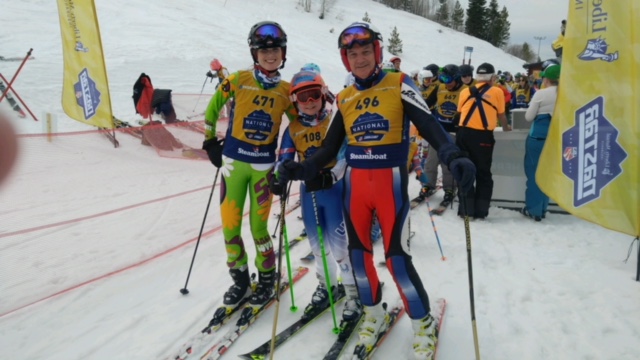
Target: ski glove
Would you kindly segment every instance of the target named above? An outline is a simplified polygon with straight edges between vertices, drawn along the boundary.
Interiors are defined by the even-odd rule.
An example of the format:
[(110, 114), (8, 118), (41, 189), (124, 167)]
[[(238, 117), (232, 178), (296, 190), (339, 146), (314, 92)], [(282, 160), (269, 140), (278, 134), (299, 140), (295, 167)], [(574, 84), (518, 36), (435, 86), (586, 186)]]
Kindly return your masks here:
[(333, 173), (329, 170), (324, 170), (316, 175), (315, 177), (309, 180), (305, 181), (306, 192), (312, 192), (322, 190), (329, 189), (334, 185), (334, 180)]
[(476, 168), (472, 161), (462, 153), (458, 153), (449, 163), (449, 169), (452, 175), (459, 185), (463, 194), (465, 194), (472, 190), (474, 185), (476, 174)]
[(303, 163), (299, 163), (289, 159), (278, 164), (277, 170), (279, 178), (279, 181), (285, 183), (289, 181), (296, 180), (303, 180), (312, 178), (315, 172), (312, 173), (309, 164), (305, 162)]
[(282, 177), (276, 172), (278, 171), (274, 169), (274, 170), (271, 175), (269, 183), (269, 187), (272, 194), (279, 196), (280, 196), (284, 195), (286, 188), (286, 182), (282, 181)]
[(220, 140), (216, 138), (214, 138), (204, 141), (202, 148), (206, 151), (211, 162), (215, 167), (220, 168), (222, 165), (222, 155), (224, 140)]

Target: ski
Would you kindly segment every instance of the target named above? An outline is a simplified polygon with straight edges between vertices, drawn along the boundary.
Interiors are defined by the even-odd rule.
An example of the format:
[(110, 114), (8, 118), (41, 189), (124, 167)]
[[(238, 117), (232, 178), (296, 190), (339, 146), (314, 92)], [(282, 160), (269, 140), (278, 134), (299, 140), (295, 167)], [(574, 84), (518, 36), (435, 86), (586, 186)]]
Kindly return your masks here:
[(300, 260), (306, 262), (310, 262), (314, 260), (315, 260), (315, 256), (311, 250), (308, 254), (300, 258)]
[[(270, 301), (260, 307), (256, 308), (250, 305), (244, 307), (235, 327), (231, 329), (220, 339), (205, 352), (200, 358), (200, 360), (212, 360), (219, 359), (240, 336), (256, 321), (259, 316), (275, 302), (275, 295)], [(294, 271), (293, 278), (294, 283), (308, 273), (309, 269), (305, 267), (299, 267)], [(289, 284), (288, 279), (284, 278), (282, 281), (279, 291), (280, 295), (284, 294), (289, 288)]]
[(350, 341), (353, 335), (359, 327), (364, 317), (362, 312), (359, 317), (350, 321), (342, 321), (340, 325), (340, 332), (337, 339), (334, 342), (329, 350), (324, 357), (323, 360), (335, 360), (339, 359), (342, 353), (346, 346)]
[(431, 210), (431, 215), (442, 215), (451, 205), (452, 201), (444, 200), (438, 204), (440, 205), (436, 208)]
[[(292, 240), (289, 241), (289, 245), (288, 246), (289, 250), (295, 246), (297, 244), (307, 239), (306, 233), (302, 234)], [(278, 255), (278, 252), (276, 248), (275, 254)]]
[[(364, 360), (365, 359), (370, 359), (379, 346), (382, 344), (386, 337), (393, 328), (399, 318), (404, 314), (405, 310), (403, 306), (397, 306), (389, 311), (389, 318), (387, 323), (387, 327), (380, 332), (377, 337), (375, 342), (372, 346), (368, 347), (360, 344), (356, 345), (354, 350), (352, 359)], [(383, 305), (386, 311), (386, 304), (383, 304)]]
[[(293, 211), (300, 207), (300, 201), (298, 200), (295, 204), (291, 205), (288, 206), (285, 210), (285, 215), (287, 215), (291, 213)], [(276, 213), (272, 214), (277, 218), (280, 217), (280, 213)]]
[[(308, 312), (305, 308), (305, 312), (300, 319), (276, 335), (275, 342), (275, 348), (281, 345), (306, 327), (312, 322), (330, 309), (330, 305), (328, 302), (325, 307), (315, 308), (311, 308)], [(271, 347), (271, 340), (269, 340), (247, 354), (239, 355), (240, 358), (251, 360), (265, 360), (270, 353)], [(339, 286), (336, 294), (334, 294), (334, 304), (336, 304), (343, 300), (346, 295), (343, 287)]]
[[(9, 104), (12, 108), (18, 115), (19, 117), (24, 118), (26, 117), (26, 113), (22, 110), (17, 102), (8, 90), (6, 93), (6, 98)], [(0, 93), (4, 93), (7, 89), (7, 88), (3, 81), (0, 78)]]
[(442, 325), (444, 321), (444, 317), (446, 313), (447, 302), (445, 298), (440, 298), (436, 300), (436, 304), (440, 306), (434, 314), (434, 318), (438, 321), (437, 326), (436, 340), (435, 344), (435, 348), (433, 356), (431, 360), (435, 360), (437, 355), (438, 348), (440, 336), (442, 329)]
[[(0, 61), (21, 61), (25, 59), (25, 57), (8, 57), (0, 56)], [(26, 59), (29, 60), (34, 60), (35, 58), (34, 56), (30, 56)]]
[[(193, 354), (202, 351), (206, 346), (206, 344), (212, 342), (212, 334), (216, 333), (220, 328), (229, 322), (248, 301), (250, 297), (246, 297), (239, 302), (236, 306), (230, 306), (224, 305), (220, 306), (215, 310), (212, 318), (207, 326), (196, 334), (192, 336), (181, 346), (176, 355), (166, 358), (172, 360), (182, 360), (186, 359)], [(251, 276), (251, 286), (254, 290), (257, 284), (255, 280), (256, 273), (252, 273)]]

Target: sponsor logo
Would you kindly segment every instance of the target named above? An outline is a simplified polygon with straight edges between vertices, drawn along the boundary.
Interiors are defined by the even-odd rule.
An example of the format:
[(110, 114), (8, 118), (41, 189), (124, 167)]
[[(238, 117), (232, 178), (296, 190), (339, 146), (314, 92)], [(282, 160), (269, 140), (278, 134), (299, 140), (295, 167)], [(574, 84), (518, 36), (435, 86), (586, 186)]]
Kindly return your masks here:
[(403, 83), (402, 85), (402, 89), (401, 93), (404, 100), (410, 103), (426, 112), (426, 113), (431, 114), (431, 112), (421, 96), (418, 96), (412, 87)]
[(357, 142), (374, 141), (380, 141), (389, 131), (390, 126), (389, 121), (379, 114), (366, 112), (358, 117), (358, 118), (350, 128), (350, 131), (354, 136)]
[(617, 141), (619, 131), (612, 123), (605, 118), (604, 111), (604, 98), (599, 96), (576, 111), (575, 116), (575, 125), (562, 134), (562, 141), (563, 155), (562, 170), (565, 175), (574, 181), (573, 205), (579, 207), (599, 198), (602, 189), (610, 183), (622, 173), (621, 163), (629, 156)]
[(244, 119), (243, 124), (243, 130), (245, 130), (245, 135), (247, 139), (262, 141), (266, 140), (271, 133), (274, 124), (269, 114), (262, 110), (256, 110), (251, 113)]
[(355, 160), (385, 160), (387, 159), (387, 155), (386, 153), (380, 154), (375, 154), (373, 153), (373, 149), (369, 147), (364, 149), (362, 154), (351, 153), (350, 155), (350, 159)]
[(85, 120), (87, 120), (94, 116), (100, 104), (100, 97), (101, 93), (97, 90), (96, 84), (90, 77), (87, 69), (85, 67), (78, 75), (78, 82), (74, 84), (75, 97), (78, 105), (83, 109)]
[(268, 157), (270, 156), (269, 152), (261, 152), (259, 151), (259, 147), (255, 147), (254, 146), (253, 151), (248, 151), (242, 148), (238, 148), (238, 154), (239, 154), (252, 157)]
[(575, 147), (566, 147), (563, 153), (563, 158), (567, 161), (569, 161), (576, 157), (577, 153), (577, 148)]
[(616, 61), (619, 57), (618, 51), (611, 53), (607, 53), (609, 46), (603, 36), (607, 31), (607, 26), (608, 14), (604, 9), (607, 4), (606, 0), (594, 1), (584, 9), (582, 0), (576, 3), (576, 10), (586, 10), (587, 23), (591, 24), (585, 28), (592, 37), (588, 40), (583, 50), (578, 56), (579, 60), (590, 61), (599, 59), (603, 61), (610, 62)]

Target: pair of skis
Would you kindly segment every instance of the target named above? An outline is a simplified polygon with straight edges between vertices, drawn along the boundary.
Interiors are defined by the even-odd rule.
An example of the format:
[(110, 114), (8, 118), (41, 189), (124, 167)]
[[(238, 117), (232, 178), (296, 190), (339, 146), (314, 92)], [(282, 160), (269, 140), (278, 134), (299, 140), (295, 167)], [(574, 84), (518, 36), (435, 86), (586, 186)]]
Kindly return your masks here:
[[(190, 359), (211, 360), (220, 358), (229, 348), (264, 312), (267, 309), (275, 302), (275, 295), (267, 303), (259, 307), (255, 307), (251, 305), (247, 304), (249, 298), (244, 299), (241, 303), (234, 307), (220, 306), (215, 312), (213, 318), (205, 328), (189, 338), (180, 348), (178, 352), (165, 359), (170, 360), (181, 360)], [(241, 313), (235, 325), (217, 341), (213, 342), (214, 335), (226, 324), (230, 322), (236, 313)], [(293, 272), (292, 277), (294, 284), (310, 271), (307, 267), (298, 267)], [(288, 290), (290, 286), (289, 280), (285, 276), (281, 281), (281, 285), (279, 291), (280, 296)]]
[[(356, 334), (361, 322), (363, 319), (363, 315), (349, 322), (343, 322), (340, 327), (341, 331), (329, 350), (325, 355), (323, 360), (335, 360), (343, 358), (362, 360), (371, 358), (376, 351), (382, 344), (397, 322), (404, 315), (405, 311), (404, 306), (396, 306), (387, 312), (389, 314), (383, 329), (378, 334), (374, 343), (370, 346), (365, 346), (358, 343), (354, 348), (353, 353), (349, 356), (343, 354), (354, 334)], [(303, 317), (286, 329), (279, 333), (276, 337), (276, 348), (305, 328), (314, 320), (326, 312), (327, 308), (323, 309), (319, 309), (310, 317)], [(239, 356), (240, 358), (248, 360), (266, 360), (270, 354), (270, 339), (250, 352)], [(434, 316), (438, 322), (436, 335), (440, 334), (446, 308), (446, 299), (438, 299), (436, 309)], [(388, 304), (383, 304), (386, 312)], [(314, 358), (314, 354), (309, 354), (309, 358)], [(438, 343), (436, 340), (435, 346), (436, 352)], [(435, 359), (435, 352), (432, 358)]]

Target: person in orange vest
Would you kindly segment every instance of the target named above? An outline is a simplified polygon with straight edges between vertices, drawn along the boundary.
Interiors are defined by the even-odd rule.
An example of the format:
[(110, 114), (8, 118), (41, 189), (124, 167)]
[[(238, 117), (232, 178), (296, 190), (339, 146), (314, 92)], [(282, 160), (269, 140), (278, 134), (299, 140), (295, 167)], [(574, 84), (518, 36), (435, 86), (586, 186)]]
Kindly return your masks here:
[(458, 110), (460, 114), (459, 127), (456, 138), (456, 144), (467, 153), (477, 168), (475, 186), (465, 193), (460, 193), (460, 205), (457, 212), (460, 217), (467, 215), (476, 219), (485, 219), (488, 215), (493, 189), (493, 182), (491, 169), (493, 149), (495, 140), (493, 132), (499, 121), (503, 127), (503, 131), (510, 131), (505, 112), (505, 103), (504, 92), (494, 84), (496, 78), (494, 66), (488, 63), (483, 63), (478, 68), (476, 74), (477, 84), (462, 90), (460, 94), (460, 100), (458, 104)]

